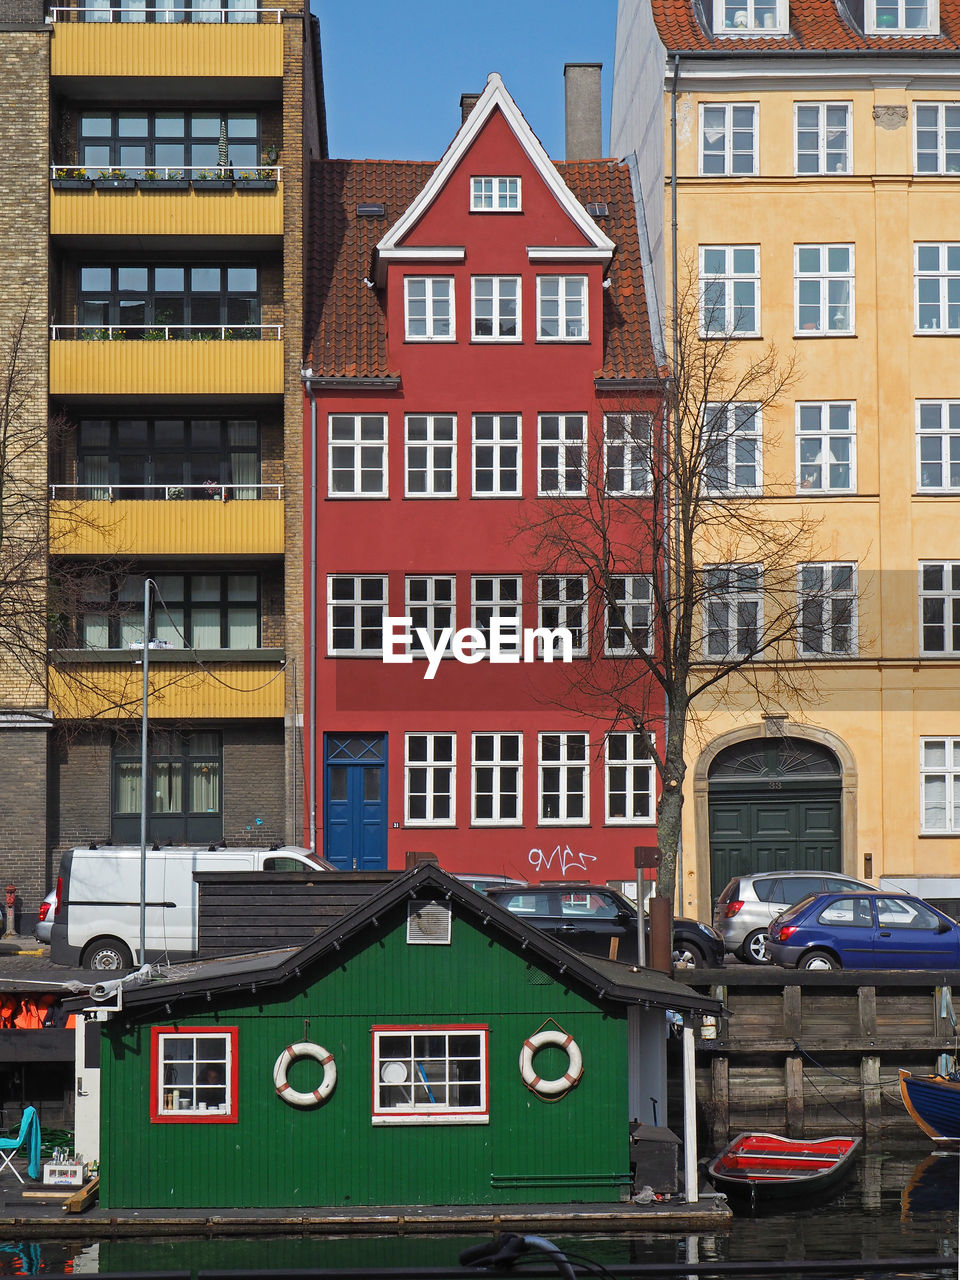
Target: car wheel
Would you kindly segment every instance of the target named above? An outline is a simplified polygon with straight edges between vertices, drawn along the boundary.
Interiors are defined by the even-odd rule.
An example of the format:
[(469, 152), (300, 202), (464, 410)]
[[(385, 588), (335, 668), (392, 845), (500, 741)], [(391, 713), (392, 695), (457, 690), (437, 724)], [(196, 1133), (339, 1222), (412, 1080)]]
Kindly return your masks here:
[(132, 955), (124, 943), (111, 939), (101, 939), (87, 946), (82, 958), (82, 967), (98, 971), (115, 971), (132, 968)]
[(771, 960), (766, 948), (768, 937), (767, 931), (762, 929), (753, 931), (744, 940), (741, 947), (741, 954), (744, 961), (750, 964), (770, 964)]
[(834, 956), (824, 950), (814, 950), (804, 955), (797, 968), (810, 971), (838, 970), (841, 966)]
[(683, 943), (673, 951), (673, 962), (675, 967), (696, 969), (705, 967), (705, 955), (691, 943)]

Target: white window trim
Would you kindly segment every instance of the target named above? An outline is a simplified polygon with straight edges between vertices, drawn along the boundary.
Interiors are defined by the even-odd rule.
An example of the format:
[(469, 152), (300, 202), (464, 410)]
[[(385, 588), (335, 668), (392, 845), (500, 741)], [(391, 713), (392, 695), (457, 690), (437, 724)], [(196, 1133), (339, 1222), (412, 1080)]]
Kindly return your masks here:
[[(848, 337), (856, 336), (855, 247), (853, 243), (835, 242), (831, 243), (807, 243), (794, 245), (794, 336), (802, 339)], [(825, 263), (829, 249), (848, 249), (850, 267), (847, 272), (839, 273), (831, 272), (825, 266), (817, 273), (801, 272), (799, 266), (799, 253), (807, 249), (818, 249), (821, 255), (821, 263)], [(849, 287), (849, 325), (845, 328), (829, 328), (829, 314), (828, 283), (832, 280), (848, 281)], [(820, 313), (819, 328), (811, 330), (802, 328), (800, 322), (800, 282), (814, 280), (820, 283), (819, 309)]]
[[(932, 659), (951, 659), (960, 654), (960, 648), (952, 648), (953, 621), (953, 603), (960, 600), (960, 589), (954, 590), (949, 584), (952, 578), (954, 568), (960, 565), (960, 560), (936, 560), (928, 558), (919, 563), (918, 572), (918, 649), (921, 657)], [(926, 649), (924, 643), (924, 621), (923, 610), (924, 602), (929, 599), (941, 600), (944, 605), (943, 627), (944, 641), (944, 649)], [(924, 568), (935, 566), (943, 570), (944, 587), (939, 590), (926, 590), (923, 582)]]
[[(656, 825), (657, 777), (655, 764), (651, 757), (610, 761), (610, 739), (615, 736), (627, 737), (629, 743), (636, 735), (634, 731), (627, 731), (616, 730), (607, 734), (605, 741), (604, 788), (605, 804), (605, 825), (621, 827), (647, 827)], [(633, 768), (644, 767), (648, 770), (649, 782), (650, 812), (648, 818), (615, 817), (611, 815), (610, 808), (611, 793), (610, 774), (612, 768), (625, 768), (630, 776)], [(631, 784), (626, 791), (628, 803), (636, 793)]]
[[(698, 170), (699, 176), (710, 178), (743, 178), (757, 176), (759, 163), (759, 104), (747, 102), (700, 102), (699, 111), (698, 157)], [(752, 132), (751, 169), (743, 172), (734, 172), (733, 165), (732, 137), (733, 133), (732, 113), (735, 108), (743, 110), (748, 109), (752, 111)], [(723, 167), (721, 173), (707, 173), (704, 167), (705, 151), (704, 147), (705, 137), (704, 115), (707, 110), (722, 110), (724, 114), (723, 136), (724, 140)]]
[[(651, 455), (652, 449), (653, 415), (648, 413), (604, 415), (603, 428), (604, 468), (604, 489), (609, 496), (649, 496), (652, 492)], [(612, 488), (610, 482), (610, 454), (613, 449), (621, 449), (623, 453), (622, 469), (625, 479), (632, 475), (634, 467), (633, 456), (635, 452), (645, 451), (643, 471), (645, 478), (642, 487), (636, 489), (632, 487)], [(641, 422), (647, 433), (647, 446), (640, 445), (635, 438), (636, 428)], [(611, 428), (614, 423), (625, 426), (625, 437), (618, 439), (611, 438)]]
[[(479, 274), (471, 277), (471, 341), (480, 344), (516, 344), (522, 342), (522, 277), (515, 275), (501, 275)], [(476, 332), (477, 326), (476, 289), (478, 280), (494, 280), (493, 309), (492, 320), (495, 328), (499, 328), (501, 299), (500, 294), (500, 281), (511, 280), (516, 283), (516, 335), (501, 335), (497, 333), (489, 335), (480, 335)]]
[[(437, 1024), (373, 1026), (373, 1087), (371, 1123), (376, 1126), (413, 1125), (485, 1125), (489, 1123), (489, 1060), (488, 1029), (486, 1025), (467, 1024), (459, 1025)], [(411, 1105), (406, 1111), (390, 1108), (380, 1108), (378, 1101), (383, 1059), (379, 1047), (380, 1037), (428, 1035), (432, 1033), (448, 1035), (479, 1035), (480, 1077), (480, 1104), (477, 1108), (461, 1109), (439, 1104)]]
[[(586, 492), (587, 440), (587, 415), (583, 413), (551, 413), (538, 415), (538, 465), (537, 470), (538, 496), (561, 497), (584, 497)], [(558, 457), (557, 474), (557, 487), (547, 488), (543, 484), (544, 466), (543, 457), (545, 448), (557, 448)], [(579, 471), (579, 488), (568, 489), (565, 482), (567, 450), (579, 448), (581, 455)], [(556, 439), (543, 439), (544, 424), (547, 419), (556, 419), (558, 423), (558, 435)], [(566, 435), (567, 421), (572, 419), (579, 420), (581, 431), (579, 439), (568, 439)]]
[[(960, 166), (956, 169), (947, 169), (947, 155), (945, 135), (946, 129), (944, 112), (947, 107), (960, 107), (960, 100), (956, 99), (916, 100), (913, 105), (913, 171), (915, 176), (930, 178), (941, 176), (951, 176), (960, 171)], [(918, 108), (937, 108), (937, 168), (933, 171), (919, 169), (919, 121)]]
[[(415, 659), (422, 659), (427, 656), (414, 634), (413, 610), (424, 610), (427, 614), (427, 629), (431, 634), (432, 643), (437, 644), (437, 634), (436, 613), (437, 609), (448, 610), (450, 614), (450, 625), (456, 630), (456, 576), (452, 574), (408, 574), (404, 577), (405, 615), (410, 622), (410, 639), (407, 646), (407, 652), (411, 653)], [(428, 599), (424, 601), (411, 600), (411, 584), (414, 579), (422, 579), (428, 583)], [(436, 596), (436, 585), (439, 580), (451, 585), (450, 599), (437, 601)], [(453, 657), (448, 648), (444, 655), (444, 659)]]
[[(404, 733), (404, 826), (413, 828), (450, 828), (456, 826), (456, 808), (457, 774), (456, 764), (457, 748), (457, 736), (455, 732), (411, 732)], [(450, 792), (450, 815), (447, 819), (430, 816), (423, 818), (413, 818), (410, 814), (410, 791), (409, 778), (411, 769), (424, 769), (427, 774), (427, 796), (428, 810), (432, 816), (434, 793), (432, 786), (433, 773), (435, 769), (448, 769), (451, 775)], [(426, 738), (428, 742), (428, 759), (424, 761), (411, 761), (409, 757), (410, 738)], [(434, 761), (434, 741), (438, 738), (449, 738), (452, 743), (451, 759), (447, 761)]]
[[(589, 281), (587, 276), (576, 273), (549, 273), (537, 276), (536, 289), (537, 343), (589, 343)], [(583, 311), (582, 315), (583, 333), (575, 337), (566, 336), (563, 332), (555, 336), (542, 334), (542, 280), (555, 279), (562, 281), (558, 295), (558, 325), (561, 330), (565, 328), (567, 315), (566, 310), (566, 282), (574, 280), (582, 280), (583, 290)]]
[(704, 575), (714, 570), (732, 573), (739, 570), (755, 569), (757, 585), (754, 591), (745, 592), (736, 588), (711, 595), (704, 582), (703, 603), (703, 658), (705, 662), (718, 664), (730, 661), (753, 661), (762, 658), (760, 651), (751, 657), (728, 642), (725, 654), (711, 654), (709, 650), (710, 630), (710, 606), (715, 601), (722, 601), (726, 605), (727, 613), (725, 633), (728, 640), (736, 641), (737, 621), (736, 615), (731, 613), (740, 601), (755, 601), (757, 605), (756, 622), (756, 632), (758, 640), (763, 638), (764, 589), (762, 564), (753, 562), (735, 562), (705, 565), (703, 569)]
[[(923, 27), (908, 28), (904, 25), (886, 26), (879, 26), (876, 17), (876, 0), (864, 0), (864, 33), (870, 35), (895, 36), (899, 38), (907, 37), (926, 36), (940, 33), (939, 0), (926, 0), (928, 21), (927, 25)], [(899, 0), (899, 6), (902, 12), (904, 0)]]
[[(547, 628), (543, 615), (545, 607), (557, 609), (560, 619), (557, 625), (561, 627), (566, 625), (564, 620), (565, 610), (569, 607), (579, 608), (581, 615), (581, 645), (572, 645), (571, 652), (574, 657), (582, 657), (587, 655), (589, 630), (587, 584), (587, 575), (560, 573), (551, 573), (538, 576), (538, 628)], [(550, 579), (557, 579), (561, 584), (562, 599), (545, 601), (543, 595), (544, 582)], [(582, 584), (582, 594), (579, 601), (568, 602), (566, 598), (566, 584), (574, 579)], [(539, 652), (543, 652), (543, 642), (539, 641)]]
[[(916, 400), (915, 405), (916, 435), (916, 485), (918, 494), (947, 494), (960, 492), (960, 483), (953, 485), (947, 483), (936, 486), (922, 484), (922, 475), (921, 440), (934, 438), (941, 441), (941, 466), (943, 474), (948, 477), (950, 469), (949, 442), (954, 439), (960, 441), (960, 425), (955, 432), (942, 425), (945, 417), (949, 422), (949, 410), (952, 405), (960, 408), (960, 400)], [(932, 404), (938, 405), (941, 415), (941, 425), (937, 431), (921, 431), (921, 416), (923, 407)]]
[[(797, 638), (797, 654), (804, 659), (821, 661), (855, 659), (859, 654), (859, 595), (858, 566), (856, 562), (844, 561), (808, 562), (797, 566), (798, 631)], [(828, 587), (824, 587), (821, 597), (824, 607), (835, 600), (846, 599), (851, 601), (850, 620), (850, 650), (833, 650), (830, 640), (831, 628), (824, 619), (821, 624), (824, 646), (819, 650), (807, 648), (804, 644), (803, 606), (805, 598), (803, 587), (803, 573), (805, 569), (815, 567), (821, 569), (826, 577), (835, 568), (850, 568), (852, 588), (850, 593), (835, 593)]]
[[(456, 414), (434, 413), (405, 414), (404, 421), (404, 475), (405, 497), (413, 500), (430, 499), (446, 500), (457, 496), (457, 460), (458, 422)], [(409, 461), (410, 448), (422, 448), (426, 450), (430, 465), (427, 469), (428, 485), (423, 492), (411, 492), (409, 485), (410, 468)], [(436, 470), (434, 463), (434, 451), (439, 448), (449, 448), (451, 452), (451, 490), (447, 492), (437, 491), (434, 486)], [(428, 425), (428, 438), (424, 441), (411, 441), (409, 437), (409, 426), (411, 419), (425, 419)], [(435, 425), (438, 419), (450, 420), (452, 424), (452, 438), (449, 442), (435, 440)]]
[[(699, 245), (699, 336), (704, 339), (731, 338), (736, 340), (761, 336), (761, 299), (760, 246), (747, 244), (741, 245), (710, 245)], [(730, 324), (735, 320), (736, 309), (733, 303), (733, 285), (738, 280), (751, 280), (754, 286), (754, 310), (756, 326), (753, 330), (738, 330)], [(724, 306), (725, 326), (722, 331), (708, 330), (706, 326), (706, 313), (704, 303), (707, 285), (721, 280), (724, 285)], [(733, 254), (735, 249), (751, 249), (754, 253), (756, 266), (750, 275), (734, 273), (733, 268)], [(727, 264), (722, 275), (708, 274), (705, 269), (705, 253), (711, 250), (722, 250), (727, 256)]]
[[(857, 493), (857, 429), (855, 401), (835, 400), (831, 401), (796, 401), (795, 406), (795, 461), (796, 493), (824, 495)], [(800, 444), (802, 439), (818, 438), (824, 443), (824, 461), (821, 466), (825, 477), (829, 475), (829, 440), (834, 437), (850, 439), (850, 486), (846, 488), (828, 486), (801, 488), (801, 455)], [(800, 432), (800, 414), (802, 405), (816, 405), (820, 407), (822, 423), (824, 411), (828, 411), (831, 405), (847, 405), (850, 410), (850, 431), (834, 431), (829, 426), (823, 427), (817, 432)]]
[[(328, 457), (327, 497), (334, 500), (376, 500), (389, 497), (389, 434), (387, 414), (341, 413), (329, 413), (327, 423)], [(381, 468), (381, 489), (366, 491), (359, 487), (349, 490), (333, 490), (334, 466), (334, 448), (353, 448), (354, 454), (353, 470), (355, 485), (362, 482), (361, 450), (365, 447), (377, 446), (381, 448), (382, 463)], [(352, 441), (333, 440), (333, 421), (338, 418), (352, 419), (354, 423), (354, 436)], [(362, 423), (364, 418), (379, 419), (382, 425), (381, 440), (364, 442), (361, 437)]]
[[(523, 825), (523, 764), (524, 742), (523, 734), (515, 731), (476, 731), (471, 734), (471, 773), (470, 780), (471, 802), (471, 826), (484, 828), (498, 826), (519, 827)], [(494, 809), (499, 811), (502, 792), (500, 785), (500, 770), (504, 768), (517, 769), (517, 814), (515, 818), (503, 818), (495, 812), (492, 818), (481, 818), (477, 816), (477, 799), (476, 772), (478, 768), (490, 768), (494, 775)], [(493, 737), (495, 741), (495, 755), (493, 760), (478, 761), (476, 757), (476, 742), (478, 737)], [(504, 762), (501, 758), (501, 740), (508, 736), (517, 739), (518, 747), (517, 759)]]
[[(381, 623), (381, 642), (378, 647), (366, 649), (361, 647), (356, 647), (349, 649), (339, 649), (334, 647), (334, 608), (350, 606), (354, 611), (353, 633), (356, 640), (362, 632), (359, 611), (365, 607), (376, 607), (374, 602), (363, 603), (357, 596), (358, 585), (364, 578), (379, 581), (383, 584), (382, 598), (379, 603), (381, 611), (381, 620), (386, 617), (389, 604), (389, 583), (387, 575), (359, 573), (361, 574), (333, 573), (327, 575), (327, 654), (332, 657), (381, 657), (383, 650), (382, 641), (382, 620)], [(332, 590), (334, 581), (350, 579), (354, 584), (354, 599), (350, 602), (333, 600)]]
[[(523, 597), (523, 577), (518, 574), (471, 574), (471, 627), (483, 633), (484, 629), (480, 624), (478, 618), (478, 610), (490, 609), (491, 624), (494, 618), (507, 618), (516, 623), (516, 653), (522, 653)], [(492, 600), (478, 600), (477, 595), (478, 583), (489, 580), (494, 586), (494, 596)], [(503, 585), (507, 582), (516, 583), (516, 597), (512, 600), (503, 598)], [(507, 651), (507, 638), (503, 636), (504, 651)], [(510, 614), (503, 611), (510, 610)]]
[[(157, 1093), (151, 1100), (150, 1113), (151, 1123), (236, 1123), (238, 1104), (238, 1029), (234, 1026), (171, 1025), (152, 1027), (150, 1033), (151, 1074)], [(224, 1103), (215, 1110), (202, 1110), (197, 1106), (181, 1109), (167, 1104), (165, 1093), (181, 1088), (196, 1088), (196, 1084), (169, 1084), (164, 1081), (164, 1066), (176, 1066), (176, 1060), (164, 1058), (164, 1049), (166, 1041), (186, 1040), (222, 1040), (226, 1042), (225, 1056), (222, 1061), (224, 1078), (221, 1086), (224, 1092)], [(196, 1065), (197, 1061), (207, 1061), (220, 1066), (221, 1059), (201, 1059), (195, 1056), (189, 1063)], [(189, 1060), (181, 1060), (184, 1066)]]
[[(949, 315), (950, 305), (947, 297), (948, 283), (951, 279), (960, 282), (960, 269), (951, 271), (945, 266), (939, 267), (936, 272), (920, 269), (919, 260), (920, 249), (937, 248), (942, 263), (946, 262), (948, 249), (960, 249), (960, 243), (953, 241), (922, 241), (914, 244), (914, 335), (925, 337), (948, 336), (960, 334), (960, 321), (953, 328), (949, 324)], [(922, 327), (920, 320), (920, 281), (933, 279), (939, 282), (938, 308), (941, 319), (948, 322), (935, 328)]]
[[(628, 580), (640, 578), (650, 584), (650, 593), (648, 599), (625, 598), (622, 603), (626, 622), (626, 611), (632, 607), (646, 607), (648, 612), (647, 633), (648, 641), (642, 652), (652, 653), (654, 621), (654, 605), (652, 583), (652, 576), (648, 573), (616, 573), (613, 578), (623, 578), (625, 585)], [(632, 657), (637, 651), (625, 632), (625, 646), (615, 648), (610, 645), (610, 602), (608, 597), (604, 603), (604, 617), (603, 621), (604, 637), (604, 655), (608, 657)]]
[[(518, 413), (482, 413), (473, 415), (471, 425), (471, 489), (472, 497), (480, 499), (489, 499), (520, 498), (522, 494), (522, 456), (523, 428), (522, 415)], [(477, 448), (489, 448), (493, 451), (496, 462), (494, 469), (494, 477), (498, 483), (496, 488), (482, 492), (477, 490)], [(501, 475), (500, 454), (501, 448), (513, 448), (516, 452), (516, 490), (506, 490), (499, 487), (499, 482)], [(496, 435), (494, 439), (481, 441), (477, 439), (477, 421), (480, 417), (493, 419), (496, 427)], [(501, 422), (506, 418), (516, 419), (517, 432), (515, 440), (503, 440), (500, 435)]]
[[(794, 102), (794, 124), (793, 128), (794, 150), (794, 175), (803, 179), (810, 179), (816, 177), (838, 177), (849, 176), (853, 170), (853, 127), (853, 103), (848, 100), (825, 100), (807, 101), (799, 100)], [(820, 114), (820, 120), (818, 124), (818, 169), (813, 173), (800, 172), (799, 123), (799, 108), (818, 107)], [(828, 108), (844, 108), (846, 113), (846, 166), (840, 170), (827, 168), (827, 112)]]
[[(470, 176), (470, 213), (510, 213), (514, 214), (522, 212), (522, 177), (513, 175), (487, 175), (479, 174)], [(490, 207), (478, 202), (477, 197), (478, 191), (477, 184), (486, 181), (516, 183), (517, 201), (516, 206), (494, 204)], [(495, 200), (499, 199), (499, 191), (495, 191)]]
[[(559, 733), (547, 731), (538, 734), (538, 761), (537, 782), (538, 804), (538, 827), (588, 826), (590, 822), (590, 740), (587, 734), (574, 731), (563, 731)], [(557, 768), (561, 773), (560, 806), (560, 815), (555, 818), (544, 817), (544, 793), (543, 779), (544, 769)], [(571, 817), (567, 814), (569, 789), (566, 785), (567, 772), (571, 769), (583, 769), (583, 816)], [(560, 760), (543, 760), (543, 744), (546, 737), (558, 737), (562, 740)], [(584, 755), (582, 760), (567, 760), (567, 739), (572, 737), (582, 739), (584, 743)]]
[(727, 28), (724, 24), (724, 0), (713, 0), (713, 30), (715, 35), (732, 38), (756, 36), (757, 34), (770, 35), (782, 35), (789, 34), (787, 0), (778, 0), (775, 27), (761, 27), (756, 25), (755, 19), (750, 20), (754, 12), (754, 0), (743, 0), (743, 6), (748, 22), (743, 28)]
[[(722, 487), (710, 487), (707, 483), (706, 466), (704, 472), (704, 491), (707, 495), (719, 497), (756, 496), (763, 492), (763, 454), (762, 409), (759, 403), (750, 401), (732, 401), (718, 407), (723, 409), (726, 421), (725, 434), (722, 444), (726, 453), (725, 473), (727, 483)], [(756, 481), (754, 485), (740, 486), (736, 484), (736, 445), (738, 439), (755, 441), (754, 459)], [(737, 407), (743, 405), (755, 405), (751, 430), (738, 432), (733, 422)], [(708, 429), (704, 426), (705, 453), (709, 448)], [(703, 407), (707, 413), (711, 407), (709, 403)]]
[[(949, 762), (941, 766), (926, 766), (925, 761), (925, 748), (928, 744), (944, 743), (945, 761), (951, 761), (960, 738), (943, 735), (926, 735), (919, 738), (920, 788), (919, 804), (920, 810), (920, 834), (942, 835), (953, 835), (960, 834), (960, 826), (954, 824), (952, 818), (954, 806), (952, 801), (953, 779), (960, 771), (960, 767), (953, 767)], [(945, 779), (945, 824), (941, 827), (928, 826), (926, 820), (925, 781), (928, 776), (939, 776)]]
[[(404, 279), (403, 299), (404, 315), (404, 341), (411, 343), (456, 343), (456, 290), (454, 276), (420, 276), (406, 275)], [(413, 280), (426, 282), (427, 288), (427, 304), (426, 317), (427, 333), (423, 335), (414, 335), (410, 334), (409, 285)], [(450, 333), (439, 335), (433, 334), (434, 320), (432, 308), (434, 283), (442, 280), (450, 285), (449, 301), (450, 305)]]

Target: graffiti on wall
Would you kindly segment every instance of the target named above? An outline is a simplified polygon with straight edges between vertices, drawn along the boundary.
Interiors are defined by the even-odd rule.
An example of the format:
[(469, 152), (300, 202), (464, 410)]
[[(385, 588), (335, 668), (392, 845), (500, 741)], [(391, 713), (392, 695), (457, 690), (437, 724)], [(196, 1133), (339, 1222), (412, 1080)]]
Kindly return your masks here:
[(527, 859), (535, 872), (555, 871), (565, 878), (571, 871), (578, 877), (589, 872), (588, 863), (596, 863), (597, 857), (581, 851), (575, 853), (569, 845), (557, 846), (547, 854), (539, 848), (530, 848)]

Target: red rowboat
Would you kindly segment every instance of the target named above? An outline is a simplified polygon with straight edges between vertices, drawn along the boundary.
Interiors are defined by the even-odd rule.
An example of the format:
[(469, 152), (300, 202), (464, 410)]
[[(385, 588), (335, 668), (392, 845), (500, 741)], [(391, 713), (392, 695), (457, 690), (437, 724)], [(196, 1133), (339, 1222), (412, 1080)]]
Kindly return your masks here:
[(823, 1191), (841, 1180), (850, 1170), (861, 1139), (852, 1137), (834, 1136), (822, 1139), (790, 1139), (769, 1133), (741, 1133), (707, 1163), (706, 1173), (712, 1184), (729, 1195), (748, 1196), (753, 1203)]

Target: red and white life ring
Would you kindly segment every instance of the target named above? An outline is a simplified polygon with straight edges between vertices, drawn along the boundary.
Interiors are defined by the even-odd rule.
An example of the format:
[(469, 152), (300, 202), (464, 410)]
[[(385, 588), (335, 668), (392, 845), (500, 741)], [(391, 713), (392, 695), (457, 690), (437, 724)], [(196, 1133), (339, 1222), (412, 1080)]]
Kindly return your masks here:
[[(548, 1097), (564, 1093), (578, 1083), (583, 1073), (583, 1064), (581, 1051), (573, 1037), (559, 1030), (543, 1030), (525, 1039), (519, 1061), (519, 1068), (524, 1084), (537, 1094)], [(563, 1049), (567, 1054), (569, 1061), (568, 1070), (560, 1077), (550, 1080), (544, 1079), (537, 1075), (533, 1066), (533, 1058), (538, 1049), (551, 1045)]]
[[(274, 1081), (277, 1094), (286, 1102), (296, 1107), (312, 1107), (325, 1101), (334, 1090), (338, 1078), (334, 1057), (323, 1046), (310, 1042), (299, 1042), (286, 1047), (274, 1064)], [(288, 1084), (287, 1075), (292, 1063), (303, 1058), (311, 1058), (323, 1066), (323, 1078), (318, 1088), (310, 1092), (301, 1092), (294, 1089)]]

